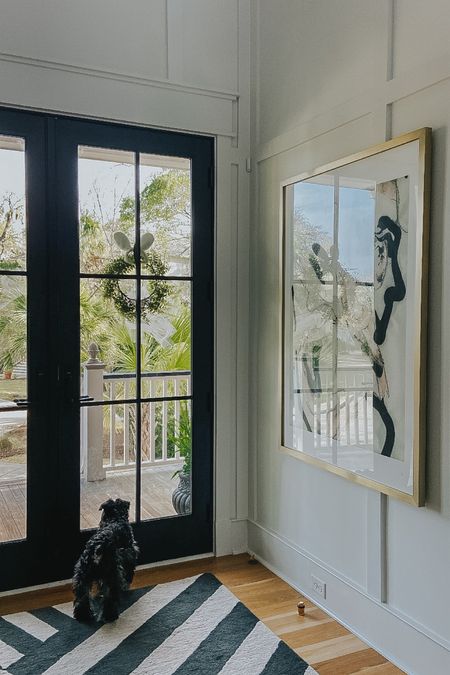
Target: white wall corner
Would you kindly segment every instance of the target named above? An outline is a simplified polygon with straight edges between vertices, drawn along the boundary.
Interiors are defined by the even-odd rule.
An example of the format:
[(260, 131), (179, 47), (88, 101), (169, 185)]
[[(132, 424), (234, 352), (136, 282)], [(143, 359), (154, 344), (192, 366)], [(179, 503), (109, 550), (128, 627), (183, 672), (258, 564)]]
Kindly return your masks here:
[(248, 523), (247, 519), (243, 519), (239, 520), (238, 519), (231, 521), (231, 539), (232, 551), (233, 555), (236, 555), (244, 553), (248, 551)]
[(237, 555), (247, 552), (248, 548), (248, 520), (226, 519), (216, 520), (215, 527), (215, 555), (218, 557), (232, 554)]

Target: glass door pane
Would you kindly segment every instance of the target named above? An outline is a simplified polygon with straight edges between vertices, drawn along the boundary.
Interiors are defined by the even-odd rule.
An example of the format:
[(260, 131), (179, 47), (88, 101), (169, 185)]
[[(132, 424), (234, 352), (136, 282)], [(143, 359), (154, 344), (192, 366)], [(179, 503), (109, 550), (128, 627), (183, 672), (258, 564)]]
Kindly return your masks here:
[[(136, 297), (135, 264), (133, 254), (135, 239), (134, 197), (135, 191), (134, 153), (98, 147), (80, 146), (78, 152), (80, 283), (81, 408), (81, 445), (80, 468), (81, 474), (80, 529), (94, 528), (98, 526), (100, 505), (109, 498), (120, 498), (130, 502), (130, 520), (134, 522), (136, 511), (136, 444), (135, 431), (137, 405), (123, 400), (136, 400), (136, 347), (129, 324)], [(121, 307), (122, 311), (116, 311), (115, 302)], [(82, 405), (88, 401), (94, 405)]]
[(27, 397), (27, 299), (25, 172), (25, 143), (23, 139), (11, 136), (0, 136), (0, 542), (24, 539), (27, 535), (26, 509), (27, 489), (27, 411), (25, 401)]
[(78, 149), (80, 280), (81, 409), (81, 530), (97, 526), (99, 505), (107, 499), (120, 497), (130, 502), (130, 520), (135, 521), (189, 514), (191, 486), (191, 421), (189, 400), (191, 392), (191, 185), (190, 160), (81, 145)]

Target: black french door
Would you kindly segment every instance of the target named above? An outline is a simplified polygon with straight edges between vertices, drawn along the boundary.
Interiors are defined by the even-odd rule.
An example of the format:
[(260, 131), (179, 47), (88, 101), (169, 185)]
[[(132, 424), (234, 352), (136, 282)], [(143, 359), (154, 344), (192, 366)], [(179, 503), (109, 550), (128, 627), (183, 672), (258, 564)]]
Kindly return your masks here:
[(213, 139), (205, 137), (47, 115), (4, 110), (0, 114), (0, 378), (0, 589), (8, 589), (70, 577), (77, 556), (99, 521), (99, 506), (110, 497), (130, 501), (130, 517), (141, 551), (140, 564), (212, 551), (213, 501), (212, 489), (213, 297)]

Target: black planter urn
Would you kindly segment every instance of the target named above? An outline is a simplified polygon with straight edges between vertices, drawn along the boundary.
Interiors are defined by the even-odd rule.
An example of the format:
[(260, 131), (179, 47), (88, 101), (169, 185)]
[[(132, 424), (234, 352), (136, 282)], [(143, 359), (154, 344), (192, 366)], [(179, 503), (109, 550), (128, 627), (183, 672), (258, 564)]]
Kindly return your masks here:
[(191, 513), (191, 474), (180, 474), (179, 479), (179, 483), (172, 495), (172, 504), (177, 514), (182, 515), (187, 515)]

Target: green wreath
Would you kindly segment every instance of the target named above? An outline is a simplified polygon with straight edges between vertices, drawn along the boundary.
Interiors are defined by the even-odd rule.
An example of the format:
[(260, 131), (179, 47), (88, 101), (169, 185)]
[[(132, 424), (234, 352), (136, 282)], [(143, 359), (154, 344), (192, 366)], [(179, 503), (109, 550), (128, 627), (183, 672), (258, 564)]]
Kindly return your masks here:
[[(136, 318), (136, 300), (128, 296), (121, 288), (120, 282), (125, 280), (116, 277), (104, 279), (102, 283), (103, 297), (112, 300), (117, 310), (123, 315), (131, 319)], [(169, 283), (163, 280), (148, 280), (144, 282), (148, 295), (141, 299), (141, 315), (158, 312), (164, 305), (171, 291)], [(144, 275), (161, 276), (167, 274), (168, 266), (156, 251), (141, 252), (141, 270)], [(114, 259), (105, 266), (104, 273), (113, 275), (126, 275), (134, 270), (135, 266), (132, 251), (128, 250), (125, 255)]]

